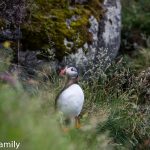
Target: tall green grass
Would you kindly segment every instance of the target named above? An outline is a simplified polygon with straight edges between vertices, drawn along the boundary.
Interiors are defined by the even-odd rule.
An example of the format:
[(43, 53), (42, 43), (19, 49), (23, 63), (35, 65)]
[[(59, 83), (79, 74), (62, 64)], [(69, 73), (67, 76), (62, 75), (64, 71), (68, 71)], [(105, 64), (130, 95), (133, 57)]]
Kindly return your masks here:
[(30, 96), (25, 92), (21, 90), (17, 91), (11, 87), (7, 85), (1, 85), (0, 90), (0, 121), (1, 119), (0, 128), (0, 141), (14, 141), (21, 142), (21, 146), (20, 149), (27, 149), (31, 150), (35, 149), (39, 150), (44, 149), (50, 149), (54, 150), (59, 149), (65, 150), (76, 149), (109, 149), (108, 140), (106, 134), (97, 135), (94, 129), (86, 131), (87, 130), (83, 130), (71, 129), (69, 133), (64, 133), (61, 129), (59, 124), (58, 117), (54, 112), (53, 107), (55, 92), (55, 90), (44, 91), (40, 92), (35, 96)]
[[(38, 78), (36, 81), (40, 83), (35, 85), (25, 83), (22, 86), (23, 81), (19, 81), (17, 88), (15, 88), (5, 83), (0, 82), (0, 141), (14, 141), (21, 142), (20, 150), (31, 150), (35, 149), (39, 150), (43, 149), (62, 150), (75, 150), (77, 149), (82, 150), (86, 149), (92, 150), (127, 149), (133, 149), (148, 148), (145, 141), (149, 140), (150, 134), (150, 124), (149, 126), (150, 119), (149, 115), (150, 109), (144, 104), (139, 103), (140, 98), (138, 84), (136, 80), (138, 76), (137, 65), (140, 64), (140, 70), (149, 66), (149, 58), (147, 62), (146, 60), (147, 55), (142, 55), (137, 59), (131, 59), (127, 57), (122, 58), (112, 64), (106, 71), (106, 73), (100, 74), (97, 79), (91, 76), (94, 80), (86, 81), (81, 78), (79, 83), (83, 88), (85, 95), (85, 102), (83, 110), (81, 114), (81, 121), (82, 127), (78, 130), (73, 128), (65, 134), (60, 127), (59, 114), (55, 113), (54, 108), (54, 100), (56, 95), (63, 86), (63, 79), (61, 79), (55, 75), (51, 77), (51, 80), (44, 82)], [(146, 61), (144, 63), (140, 58)]]

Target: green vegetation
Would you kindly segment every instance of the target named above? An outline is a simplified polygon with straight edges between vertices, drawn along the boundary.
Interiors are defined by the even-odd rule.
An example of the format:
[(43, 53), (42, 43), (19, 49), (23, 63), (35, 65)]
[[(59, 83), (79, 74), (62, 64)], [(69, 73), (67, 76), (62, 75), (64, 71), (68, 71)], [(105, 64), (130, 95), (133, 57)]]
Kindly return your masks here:
[(128, 51), (130, 52), (137, 49), (142, 46), (143, 47), (148, 47), (147, 42), (148, 39), (149, 41), (150, 29), (150, 5), (149, 0), (122, 0), (122, 39), (121, 50), (124, 51)]
[(22, 143), (20, 149), (27, 149), (31, 150), (35, 149), (39, 150), (44, 149), (52, 149), (50, 150), (61, 149), (67, 150), (74, 149), (91, 149), (104, 148), (108, 147), (105, 134), (97, 136), (95, 131), (84, 131), (72, 130), (68, 133), (63, 133), (60, 128), (58, 122), (56, 122), (57, 118), (53, 111), (53, 103), (55, 92), (55, 88), (53, 92), (51, 87), (49, 91), (38, 93), (38, 96), (29, 97), (26, 93), (19, 91), (17, 92), (10, 87), (5, 85), (0, 87), (1, 92), (0, 93), (1, 104), (0, 105), (0, 117), (1, 121), (0, 128), (1, 135), (0, 136), (0, 141), (8, 141), (15, 140)]
[(127, 29), (131, 31), (132, 29), (136, 30), (140, 30), (143, 34), (144, 33), (148, 35), (150, 34), (150, 28), (149, 30), (150, 22), (150, 5), (149, 0), (122, 0), (123, 10), (123, 25), (124, 29), (126, 29), (127, 31)]
[[(92, 14), (93, 15), (99, 20), (101, 15), (102, 17), (102, 9), (99, 0), (92, 0), (85, 4), (76, 4), (72, 5), (68, 3), (70, 2), (66, 0), (46, 0), (40, 1), (42, 0), (36, 0), (29, 8), (29, 20), (22, 26), (24, 39), (23, 40), (28, 48), (32, 50), (41, 48), (44, 49), (45, 53), (47, 53), (47, 49), (50, 48), (51, 50), (52, 46), (54, 46), (56, 50), (56, 57), (60, 59), (65, 55), (71, 52), (75, 52), (78, 48), (83, 46), (85, 42), (91, 42), (92, 38), (90, 32), (89, 34), (88, 28), (90, 27), (89, 18)], [(66, 39), (70, 42), (73, 42), (73, 47), (69, 48), (64, 45), (64, 39)], [(54, 45), (51, 45), (53, 41)], [(97, 10), (96, 12), (94, 11)], [(71, 18), (73, 17), (74, 19)], [(67, 22), (68, 19), (68, 24)]]
[[(84, 90), (86, 98), (84, 108), (81, 117), (82, 126), (80, 130), (75, 129), (71, 129), (68, 133), (64, 133), (59, 126), (58, 116), (54, 111), (54, 99), (57, 92), (62, 88), (64, 80), (59, 79), (55, 74), (52, 78), (53, 82), (45, 82), (37, 80), (40, 84), (37, 86), (28, 85), (29, 93), (20, 86), (16, 90), (7, 84), (0, 84), (0, 97), (1, 101), (0, 106), (0, 118), (1, 122), (0, 127), (0, 141), (8, 141), (15, 140), (21, 143), (21, 149), (53, 149), (77, 149), (81, 150), (86, 149), (92, 150), (99, 149), (105, 150), (114, 149), (128, 149), (147, 148), (146, 142), (149, 138), (150, 134), (150, 128), (149, 123), (150, 119), (149, 114), (149, 109), (146, 104), (145, 95), (141, 96), (142, 92), (139, 88), (139, 83), (137, 79), (139, 76), (139, 72), (145, 65), (150, 66), (150, 61), (146, 59), (147, 55), (143, 54), (139, 54), (141, 59), (130, 59), (127, 55), (112, 64), (105, 74), (101, 74), (98, 80), (94, 80), (90, 82), (85, 81), (81, 79), (80, 83)], [(146, 54), (149, 54), (149, 48)], [(140, 68), (136, 69), (138, 65)], [(90, 78), (94, 78), (94, 76)]]
[[(39, 72), (43, 75), (36, 76), (28, 80), (18, 77), (19, 72), (13, 74), (14, 78), (16, 82), (16, 86), (12, 86), (0, 79), (0, 142), (14, 141), (21, 142), (20, 150), (42, 150), (40, 149), (49, 150), (77, 150), (107, 150), (111, 149), (122, 150), (133, 150), (137, 149), (142, 150), (150, 149), (150, 110), (149, 106), (150, 102), (150, 78), (149, 74), (150, 70), (150, 48), (139, 48), (139, 50), (132, 54), (132, 58), (127, 55), (121, 56), (114, 61), (105, 73), (98, 73), (96, 79), (91, 71), (90, 81), (84, 80), (81, 75), (80, 84), (85, 92), (85, 101), (84, 108), (81, 115), (81, 129), (76, 129), (72, 128), (69, 132), (64, 133), (60, 127), (60, 116), (54, 112), (54, 100), (57, 93), (62, 89), (64, 80), (59, 78), (56, 74), (52, 75), (48, 74), (51, 78), (45, 82), (41, 76), (46, 75), (47, 71)], [(68, 1), (64, 0), (35, 0), (28, 11), (29, 20), (21, 26), (25, 39), (24, 44), (39, 48), (43, 48), (45, 52), (52, 48), (53, 41), (57, 49), (57, 58), (67, 53), (71, 52), (63, 44), (64, 37), (69, 41), (76, 42), (76, 46), (72, 50), (74, 51), (84, 43), (88, 38), (87, 26), (89, 27), (88, 17), (92, 14), (98, 19), (102, 11), (96, 12), (94, 8), (99, 7), (99, 0), (90, 0), (89, 3), (83, 5), (79, 4), (72, 5), (70, 10)], [(140, 29), (140, 33), (145, 33), (147, 37), (149, 32), (148, 25), (149, 19), (144, 19), (148, 17), (149, 13), (147, 10), (148, 6), (148, 1), (142, 1), (130, 1), (132, 5), (127, 8), (123, 7), (123, 30)], [(9, 45), (9, 40), (3, 46), (6, 48), (0, 49), (0, 73), (9, 69), (12, 59), (13, 52)], [(77, 21), (72, 21), (69, 30), (64, 22), (73, 16), (72, 15), (81, 16)], [(130, 7), (137, 11), (133, 11), (124, 12)], [(76, 39), (76, 35), (79, 35), (79, 41)], [(143, 20), (143, 24), (138, 23)], [(123, 4), (128, 3), (125, 0)], [(146, 11), (148, 15), (144, 15)], [(42, 66), (43, 71), (45, 66)], [(144, 7), (144, 12), (142, 7)]]

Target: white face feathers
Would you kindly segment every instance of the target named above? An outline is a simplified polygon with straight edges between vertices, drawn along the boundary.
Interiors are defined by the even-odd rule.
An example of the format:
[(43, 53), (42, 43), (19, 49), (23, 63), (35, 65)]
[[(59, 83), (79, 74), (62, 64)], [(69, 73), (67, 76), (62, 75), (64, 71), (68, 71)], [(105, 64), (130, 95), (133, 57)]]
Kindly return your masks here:
[(77, 78), (78, 76), (78, 72), (76, 68), (74, 67), (69, 67), (67, 68), (66, 69), (66, 75), (71, 78)]
[(65, 76), (65, 74), (68, 78), (72, 78), (73, 79), (78, 77), (78, 72), (76, 68), (74, 67), (70, 67), (66, 66), (65, 68), (61, 70), (60, 74), (61, 76)]

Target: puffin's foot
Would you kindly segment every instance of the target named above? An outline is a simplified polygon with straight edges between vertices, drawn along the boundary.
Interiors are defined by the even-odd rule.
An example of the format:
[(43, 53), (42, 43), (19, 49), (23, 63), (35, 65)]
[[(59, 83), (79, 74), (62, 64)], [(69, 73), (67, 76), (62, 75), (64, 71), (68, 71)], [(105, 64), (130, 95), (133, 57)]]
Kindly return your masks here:
[(64, 127), (62, 128), (63, 132), (67, 133), (69, 130), (69, 128)]
[(81, 128), (80, 120), (78, 116), (76, 117), (75, 118), (75, 128), (79, 129), (80, 128)]

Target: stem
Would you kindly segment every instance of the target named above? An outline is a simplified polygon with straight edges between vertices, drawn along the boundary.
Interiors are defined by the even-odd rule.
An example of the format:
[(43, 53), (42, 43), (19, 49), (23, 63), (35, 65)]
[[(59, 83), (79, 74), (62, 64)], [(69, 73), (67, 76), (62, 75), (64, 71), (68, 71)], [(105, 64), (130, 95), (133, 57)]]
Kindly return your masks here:
[[(18, 64), (17, 64), (19, 68), (19, 57), (20, 45), (20, 38), (19, 39), (18, 37), (17, 48), (17, 54), (18, 60)], [(20, 23), (18, 27), (19, 31), (19, 37), (20, 37)]]

